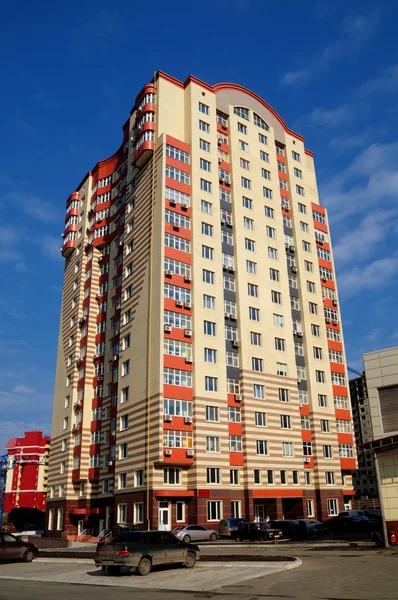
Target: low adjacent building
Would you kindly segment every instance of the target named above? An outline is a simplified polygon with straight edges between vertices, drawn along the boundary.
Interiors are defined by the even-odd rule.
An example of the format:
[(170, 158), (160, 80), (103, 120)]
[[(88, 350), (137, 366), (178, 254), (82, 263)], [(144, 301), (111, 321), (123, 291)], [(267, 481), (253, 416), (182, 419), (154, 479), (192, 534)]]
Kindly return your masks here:
[(10, 439), (6, 447), (9, 459), (9, 469), (7, 479), (4, 506), (4, 512), (8, 513), (14, 508), (36, 508), (42, 511), (46, 510), (48, 460), (50, 448), (50, 436), (43, 436), (42, 430), (25, 432), (23, 437)]

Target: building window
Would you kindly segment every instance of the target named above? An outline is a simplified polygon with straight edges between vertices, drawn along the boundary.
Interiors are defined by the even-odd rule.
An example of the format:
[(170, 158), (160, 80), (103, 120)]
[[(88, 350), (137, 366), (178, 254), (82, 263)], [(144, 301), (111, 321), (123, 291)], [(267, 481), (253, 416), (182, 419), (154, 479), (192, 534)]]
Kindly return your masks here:
[(247, 272), (256, 275), (257, 273), (257, 263), (247, 260), (246, 261), (246, 268)]
[(176, 504), (176, 522), (181, 523), (181, 522), (185, 522), (185, 502), (181, 501), (177, 501)]
[(252, 357), (252, 370), (258, 372), (263, 372), (263, 359)]
[(219, 408), (216, 406), (212, 406), (208, 405), (205, 407), (206, 421), (217, 422), (219, 421)]
[(239, 407), (229, 406), (228, 409), (228, 422), (241, 422), (241, 416), (240, 409)]
[(285, 470), (281, 470), (280, 473), (281, 484), (283, 485), (287, 484), (287, 471)]
[(63, 527), (63, 509), (61, 508), (60, 507), (57, 511), (57, 526), (56, 528), (58, 531), (62, 531)]
[(201, 190), (206, 192), (211, 193), (212, 189), (212, 185), (211, 182), (208, 181), (201, 178), (200, 181), (200, 188)]
[(206, 451), (209, 452), (220, 452), (220, 438), (216, 436), (206, 436)]
[(316, 377), (316, 381), (319, 383), (325, 383), (325, 373), (324, 371), (316, 370), (315, 373)]
[(136, 470), (134, 475), (135, 477), (135, 485), (136, 487), (140, 487), (144, 486), (144, 482), (145, 478), (144, 473), (144, 469), (140, 469)]
[(280, 415), (280, 418), (281, 428), (286, 429), (291, 429), (291, 416), (289, 415)]
[(120, 460), (125, 459), (128, 457), (128, 445), (127, 443), (123, 443), (119, 445), (119, 458)]
[(207, 115), (209, 114), (209, 106), (208, 106), (201, 102), (199, 102), (199, 111)]
[(208, 391), (213, 392), (217, 392), (218, 390), (218, 378), (206, 376), (205, 379), (205, 390)]
[(283, 376), (287, 376), (287, 364), (277, 362), (277, 375)]
[(333, 457), (332, 445), (323, 445), (323, 457), (328, 459), (332, 459)]
[(229, 438), (229, 451), (232, 452), (242, 452), (242, 437), (240, 436), (234, 435), (230, 435)]
[(286, 343), (284, 339), (280, 338), (275, 338), (275, 349), (278, 351), (285, 351), (286, 349)]
[(265, 440), (257, 440), (256, 443), (256, 451), (257, 455), (267, 455), (268, 453), (268, 442)]
[(261, 470), (259, 469), (254, 469), (253, 473), (254, 479), (254, 484), (261, 484)]
[(273, 195), (272, 190), (266, 187), (263, 187), (263, 196), (269, 199), (272, 199), (273, 197)]
[(248, 295), (254, 297), (258, 297), (258, 286), (254, 284), (248, 283)]
[(282, 442), (282, 455), (291, 457), (294, 456), (294, 452), (293, 443), (289, 442)]
[(311, 499), (307, 499), (306, 502), (306, 509), (307, 517), (309, 518), (314, 517), (314, 501)]
[(206, 470), (207, 474), (207, 484), (220, 484), (221, 482), (220, 469), (218, 468), (209, 468), (209, 466)]
[(334, 485), (335, 483), (335, 476), (334, 472), (325, 472), (325, 480), (327, 485)]
[(241, 502), (239, 501), (231, 501), (231, 518), (240, 518), (241, 516)]
[(171, 467), (169, 468), (164, 468), (163, 472), (164, 474), (164, 484), (173, 485), (178, 485), (182, 482), (180, 480), (180, 476), (181, 470), (178, 468)]
[(201, 120), (199, 120), (199, 129), (204, 132), (209, 133), (210, 129), (210, 125), (207, 123)]
[(330, 432), (330, 424), (329, 420), (323, 419), (321, 419), (320, 422), (320, 428), (321, 432), (328, 433)]
[(265, 399), (265, 386), (261, 384), (253, 384), (253, 394), (254, 398), (259, 399)]
[(253, 209), (253, 201), (250, 199), (244, 196), (242, 196), (242, 205), (243, 207), (248, 209), (251, 210)]
[(250, 337), (251, 345), (260, 346), (261, 346), (261, 334), (256, 332), (250, 332)]
[(260, 310), (258, 309), (253, 307), (249, 307), (249, 319), (255, 321), (260, 321)]
[(54, 528), (54, 519), (55, 511), (54, 509), (50, 509), (49, 511), (48, 522), (48, 530), (51, 530), (51, 532)]
[(271, 290), (271, 298), (272, 302), (279, 304), (282, 304), (282, 296), (281, 292), (275, 291), (276, 290)]
[(220, 501), (207, 501), (207, 521), (211, 522), (212, 521), (218, 521), (223, 518), (222, 517), (222, 502)]
[(301, 425), (301, 429), (306, 430), (310, 430), (310, 421), (309, 417), (305, 415), (301, 415), (300, 420)]
[(230, 469), (230, 484), (233, 485), (238, 485), (239, 483), (239, 473), (238, 469)]
[(200, 149), (201, 149), (205, 151), (210, 152), (210, 143), (202, 139), (200, 139)]
[(274, 471), (272, 470), (267, 470), (267, 482), (269, 485), (273, 485), (274, 483)]
[(267, 415), (265, 412), (261, 412), (255, 411), (255, 425), (258, 427), (266, 427), (267, 423)]
[(332, 517), (333, 516), (337, 516), (338, 514), (338, 503), (337, 499), (327, 499), (327, 504), (328, 516)]
[(279, 271), (273, 268), (270, 268), (269, 270), (270, 276), (270, 280), (275, 281), (279, 281), (280, 277), (279, 276)]
[(293, 477), (293, 484), (295, 485), (299, 485), (299, 471), (295, 470), (294, 469), (292, 473)]
[(134, 506), (134, 523), (143, 523), (144, 521), (144, 504), (143, 502), (141, 503), (135, 503)]

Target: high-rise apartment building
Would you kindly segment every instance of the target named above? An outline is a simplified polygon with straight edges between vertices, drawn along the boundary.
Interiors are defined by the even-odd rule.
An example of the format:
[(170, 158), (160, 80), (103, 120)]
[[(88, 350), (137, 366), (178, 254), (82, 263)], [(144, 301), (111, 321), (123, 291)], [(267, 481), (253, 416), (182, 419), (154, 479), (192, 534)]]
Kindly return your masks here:
[(42, 511), (46, 510), (48, 460), (50, 449), (50, 437), (45, 435), (40, 431), (26, 431), (23, 437), (10, 439), (6, 447), (8, 458), (8, 465), (4, 504), (4, 512), (8, 513), (14, 508), (36, 508)]
[(50, 474), (49, 529), (54, 536), (72, 526), (104, 530), (120, 522), (139, 523), (142, 527), (165, 528), (187, 523), (215, 526), (222, 517), (239, 516), (258, 519), (304, 516), (323, 518), (337, 514), (353, 495), (351, 472), (356, 466), (341, 323), (327, 214), (318, 199), (313, 154), (304, 147), (303, 137), (289, 129), (275, 110), (253, 92), (234, 84), (209, 85), (191, 76), (183, 83), (159, 71), (153, 81), (142, 89), (123, 128), (123, 141), (119, 150), (88, 173), (67, 200), (62, 254), (66, 259), (54, 405)]

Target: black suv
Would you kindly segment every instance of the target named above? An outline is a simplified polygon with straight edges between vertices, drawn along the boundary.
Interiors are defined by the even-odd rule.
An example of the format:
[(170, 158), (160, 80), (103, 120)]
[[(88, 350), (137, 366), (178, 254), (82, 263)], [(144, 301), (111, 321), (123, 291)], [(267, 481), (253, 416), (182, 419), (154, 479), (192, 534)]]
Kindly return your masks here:
[(282, 537), (282, 531), (278, 529), (273, 529), (265, 522), (261, 523), (253, 522), (247, 522), (245, 523), (241, 523), (237, 529), (231, 532), (231, 537), (237, 541), (243, 541), (247, 540), (252, 541), (265, 541), (272, 540), (276, 538)]
[(97, 545), (94, 559), (96, 566), (100, 566), (104, 569), (106, 568), (109, 575), (119, 575), (122, 567), (134, 568), (139, 574), (144, 576), (150, 573), (152, 566), (175, 563), (180, 563), (187, 568), (193, 568), (200, 557), (198, 546), (180, 541), (170, 532), (160, 531), (136, 531), (121, 534), (117, 536), (109, 543), (101, 543)]

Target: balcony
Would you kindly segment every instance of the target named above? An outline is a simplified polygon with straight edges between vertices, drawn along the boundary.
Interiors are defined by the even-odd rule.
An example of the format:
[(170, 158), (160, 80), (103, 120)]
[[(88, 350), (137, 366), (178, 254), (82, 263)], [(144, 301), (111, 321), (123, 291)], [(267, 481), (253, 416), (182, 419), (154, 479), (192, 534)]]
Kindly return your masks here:
[(76, 248), (77, 243), (75, 239), (68, 239), (64, 244), (62, 248), (61, 247), (61, 252), (64, 258), (68, 258)]

